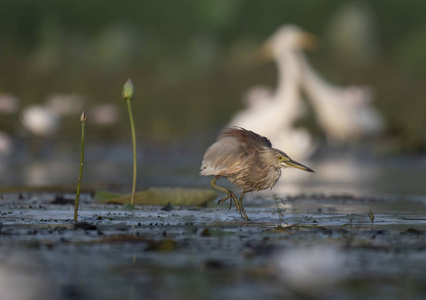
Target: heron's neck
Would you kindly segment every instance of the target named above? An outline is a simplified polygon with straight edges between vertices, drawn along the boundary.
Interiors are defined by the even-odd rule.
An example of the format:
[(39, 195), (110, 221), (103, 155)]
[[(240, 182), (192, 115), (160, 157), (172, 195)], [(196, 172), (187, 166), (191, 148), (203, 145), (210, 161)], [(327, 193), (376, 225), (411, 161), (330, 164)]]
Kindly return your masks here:
[(303, 54), (300, 54), (299, 60), (300, 62), (301, 71), (303, 74), (303, 88), (310, 97), (315, 103), (319, 95), (327, 95), (328, 99), (328, 94), (333, 92), (336, 88), (335, 86), (329, 83), (316, 72), (310, 64), (307, 59)]
[(282, 99), (286, 98), (289, 93), (293, 94), (298, 92), (301, 74), (301, 70), (300, 65), (298, 54), (295, 50), (289, 50), (284, 53), (277, 59), (278, 71), (278, 83), (276, 92), (276, 96), (278, 99)]

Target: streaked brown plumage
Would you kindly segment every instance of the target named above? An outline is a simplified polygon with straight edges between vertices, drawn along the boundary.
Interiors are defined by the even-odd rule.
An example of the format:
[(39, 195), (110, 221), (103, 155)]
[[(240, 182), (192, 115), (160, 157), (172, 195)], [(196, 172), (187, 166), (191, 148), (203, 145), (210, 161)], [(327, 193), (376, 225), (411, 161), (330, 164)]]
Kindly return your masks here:
[[(306, 171), (313, 172), (310, 168), (292, 160), (287, 154), (280, 150), (273, 148), (271, 143), (267, 138), (250, 131), (238, 127), (225, 130), (218, 138), (216, 142), (208, 148), (204, 156), (200, 174), (205, 176), (212, 175), (216, 176), (211, 182), (212, 187), (220, 191), (227, 193), (227, 197), (218, 201), (220, 202), (230, 199), (230, 209), (233, 201), (241, 215), (245, 220), (249, 220), (242, 205), (243, 196), (248, 192), (258, 191), (273, 187), (281, 176), (281, 168), (290, 167), (298, 168)], [(238, 201), (235, 195), (230, 191), (215, 184), (216, 180), (221, 177), (225, 177), (232, 183), (241, 189), (241, 195)]]

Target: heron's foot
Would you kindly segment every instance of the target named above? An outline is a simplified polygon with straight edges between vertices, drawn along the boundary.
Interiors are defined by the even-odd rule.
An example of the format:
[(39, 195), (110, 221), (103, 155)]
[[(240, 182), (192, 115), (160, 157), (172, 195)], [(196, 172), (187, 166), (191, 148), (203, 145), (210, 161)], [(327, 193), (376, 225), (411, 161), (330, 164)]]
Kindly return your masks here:
[(232, 201), (234, 202), (236, 206), (238, 211), (240, 212), (240, 209), (239, 204), (235, 195), (231, 192), (229, 192), (228, 196), (222, 199), (218, 200), (218, 204), (225, 201), (229, 199), (230, 203), (229, 202), (229, 207), (228, 212), (231, 209), (232, 205)]
[(242, 217), (245, 221), (249, 221), (249, 219), (247, 215), (243, 206), (242, 202), (244, 195), (245, 194), (242, 194), (238, 202), (239, 204), (241, 218)]
[(249, 221), (249, 219), (243, 207), (241, 205), (242, 211), (243, 212), (240, 212), (241, 217), (246, 221)]
[(218, 205), (222, 202), (223, 202), (229, 199), (230, 200), (229, 207), (228, 211), (230, 211), (230, 210), (232, 206), (232, 201), (229, 195), (228, 196), (222, 199), (218, 200)]

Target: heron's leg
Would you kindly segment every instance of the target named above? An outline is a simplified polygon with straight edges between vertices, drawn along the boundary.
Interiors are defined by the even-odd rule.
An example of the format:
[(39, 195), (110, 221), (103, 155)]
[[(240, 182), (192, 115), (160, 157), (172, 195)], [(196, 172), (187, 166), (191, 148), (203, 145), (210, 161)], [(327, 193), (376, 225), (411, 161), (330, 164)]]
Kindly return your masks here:
[[(235, 204), (237, 209), (241, 216), (241, 212), (239, 204), (237, 200), (237, 198), (233, 193), (231, 196), (233, 201), (234, 201)], [(230, 200), (230, 209), (232, 204), (232, 203)]]
[(227, 197), (224, 198), (218, 201), (218, 205), (221, 202), (223, 202), (229, 199), (230, 201), (230, 203), (229, 210), (232, 206), (232, 202), (233, 200), (238, 210), (240, 213), (240, 209), (239, 204), (235, 195), (230, 191), (224, 188), (217, 185), (216, 184), (216, 180), (217, 180), (222, 176), (216, 176), (210, 183), (213, 188), (219, 191), (223, 192), (227, 194)]
[(239, 199), (240, 212), (241, 216), (247, 221), (249, 221), (249, 219), (245, 211), (242, 203), (245, 193), (243, 191)]
[(228, 212), (230, 210), (232, 206), (232, 202), (229, 195), (228, 196), (222, 199), (218, 200), (218, 204), (220, 204), (220, 203), (225, 201), (229, 199), (230, 201)]

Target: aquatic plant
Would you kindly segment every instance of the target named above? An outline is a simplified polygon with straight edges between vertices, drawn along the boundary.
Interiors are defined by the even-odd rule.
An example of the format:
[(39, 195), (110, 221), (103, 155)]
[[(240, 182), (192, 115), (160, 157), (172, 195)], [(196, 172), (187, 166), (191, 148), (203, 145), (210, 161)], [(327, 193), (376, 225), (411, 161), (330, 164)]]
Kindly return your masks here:
[(283, 198), (279, 197), (275, 194), (273, 194), (272, 197), (275, 202), (276, 206), (276, 208), (279, 218), (279, 223), (278, 228), (283, 227), (282, 225), (283, 221), (286, 225), (288, 225), (286, 221), (284, 219), (284, 209), (282, 209), (279, 202), (281, 202), (281, 204), (286, 205), (286, 204)]
[(81, 155), (80, 166), (78, 183), (77, 188), (75, 203), (74, 214), (74, 221), (77, 222), (78, 208), (79, 200), (81, 185), (83, 169), (84, 159), (84, 144), (85, 128), (85, 124), (87, 117), (85, 111), (83, 111), (81, 115), (80, 120), (82, 125), (81, 144)]
[(136, 186), (137, 165), (136, 154), (136, 141), (134, 125), (133, 117), (132, 112), (131, 102), (133, 98), (134, 94), (134, 87), (132, 82), (130, 78), (129, 78), (123, 87), (123, 92), (122, 94), (127, 103), (130, 122), (132, 135), (133, 149), (133, 180), (132, 189), (131, 200), (130, 204), (134, 206), (134, 197)]
[(374, 212), (371, 210), (369, 210), (369, 212), (367, 214), (370, 220), (371, 224), (371, 230), (373, 230), (374, 226), (375, 216)]

